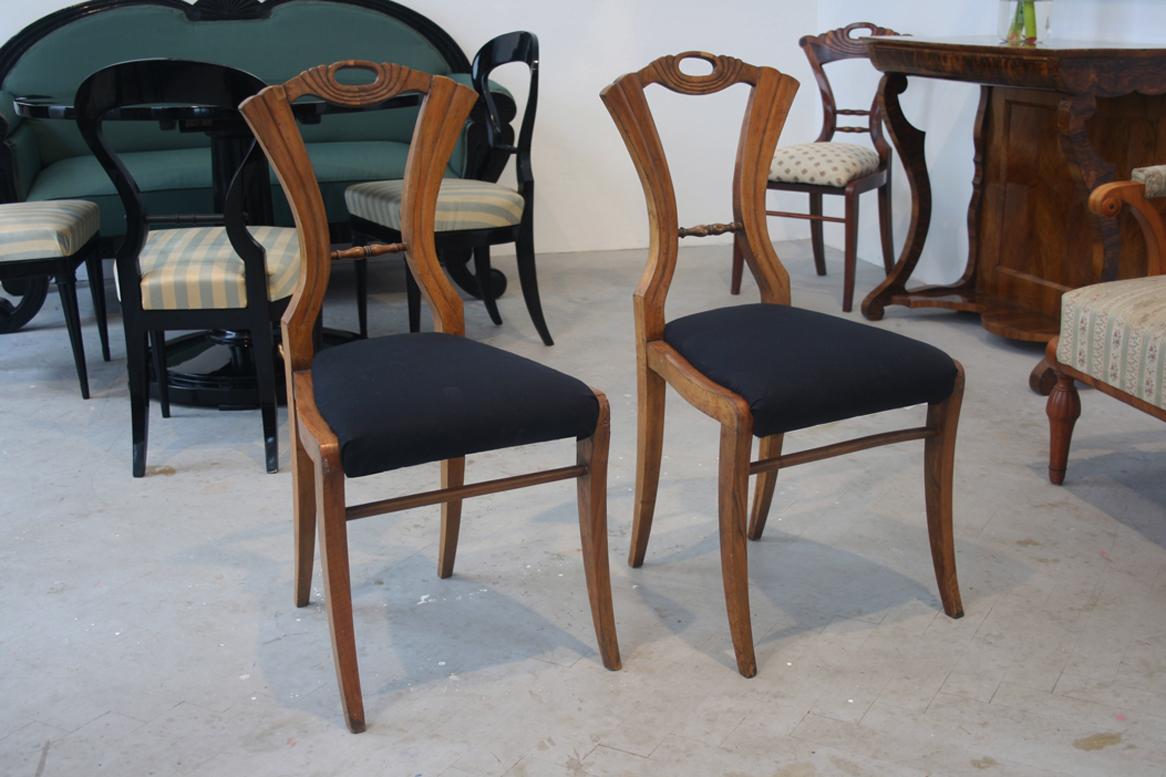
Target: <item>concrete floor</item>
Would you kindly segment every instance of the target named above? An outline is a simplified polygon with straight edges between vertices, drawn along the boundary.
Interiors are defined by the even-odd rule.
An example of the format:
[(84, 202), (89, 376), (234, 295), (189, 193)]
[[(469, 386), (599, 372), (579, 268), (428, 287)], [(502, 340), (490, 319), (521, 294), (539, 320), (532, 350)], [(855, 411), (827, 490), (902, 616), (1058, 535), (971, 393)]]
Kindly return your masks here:
[[(538, 343), (516, 290), (501, 300), (505, 326), (492, 327), (478, 303), (467, 306), (469, 334), (573, 373), (606, 391), (613, 404), (610, 525), (614, 598), (625, 669), (607, 673), (597, 658), (580, 563), (573, 484), (563, 483), (468, 501), (456, 575), (446, 582), (435, 578), (436, 507), (351, 525), (357, 633), (369, 730), (357, 737), (343, 729), (323, 607), (292, 607), (290, 496), (285, 427), (279, 474), (264, 475), (258, 413), (179, 408), (164, 422), (153, 407), (148, 478), (132, 480), (121, 322), (113, 320), (114, 362), (102, 365), (84, 297), (94, 399), (80, 400), (56, 300), (23, 332), (2, 338), (0, 473), (0, 774), (18, 777), (65, 775), (386, 775), (539, 777), (641, 775), (1166, 775), (1166, 435), (1161, 424), (1095, 392), (1087, 392), (1065, 487), (1047, 483), (1044, 403), (1025, 384), (1040, 351), (985, 334), (971, 316), (895, 309), (878, 325), (932, 342), (964, 362), (969, 376), (957, 458), (957, 555), (967, 617), (953, 622), (939, 611), (924, 525), (921, 444), (890, 447), (783, 472), (766, 538), (751, 547), (751, 585), (760, 674), (746, 681), (734, 669), (721, 590), (715, 509), (716, 427), (673, 394), (669, 399), (663, 483), (649, 559), (641, 571), (627, 568), (635, 430), (631, 297), (643, 252), (543, 256), (540, 267), (555, 348)], [(669, 314), (729, 304), (727, 247), (685, 249)], [(805, 243), (782, 244), (799, 305), (838, 314), (841, 282), (836, 252), (827, 279), (813, 276)], [(472, 457), (469, 478), (487, 479), (573, 460), (567, 441)], [(921, 407), (792, 434), (790, 450), (922, 421)], [(378, 334), (404, 329), (401, 269), (390, 262), (379, 271), (371, 317)], [(438, 467), (431, 465), (349, 483), (352, 501), (435, 487)], [(351, 275), (339, 272), (328, 324), (352, 327)], [(861, 267), (859, 297), (877, 283), (878, 269)]]

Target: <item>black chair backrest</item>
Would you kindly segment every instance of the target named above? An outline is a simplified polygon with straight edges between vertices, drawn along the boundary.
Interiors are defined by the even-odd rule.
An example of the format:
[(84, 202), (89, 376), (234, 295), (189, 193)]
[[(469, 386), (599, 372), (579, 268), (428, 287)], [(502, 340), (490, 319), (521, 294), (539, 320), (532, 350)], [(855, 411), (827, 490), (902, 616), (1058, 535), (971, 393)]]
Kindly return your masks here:
[[(262, 272), (263, 249), (251, 238), (244, 224), (243, 207), (245, 187), (258, 180), (260, 172), (266, 173), (266, 161), (253, 141), (240, 166), (233, 174), (222, 205), (223, 213), (191, 217), (187, 214), (167, 214), (152, 216), (147, 213), (140, 189), (118, 153), (104, 137), (103, 122), (111, 111), (134, 106), (198, 106), (221, 117), (221, 111), (236, 111), (239, 103), (266, 87), (264, 82), (247, 72), (218, 64), (172, 59), (143, 59), (114, 64), (91, 74), (78, 88), (74, 101), (78, 127), (87, 144), (115, 186), (126, 213), (125, 237), (117, 253), (118, 273), (131, 269), (140, 276), (136, 260), (144, 246), (150, 223), (225, 224), (233, 246), (249, 266), (256, 255)], [(245, 135), (249, 132), (240, 114), (238, 131)]]
[[(486, 43), (474, 57), (471, 74), (473, 86), (485, 103), (489, 116), (487, 127), (487, 138), (491, 148), (514, 154), (516, 158), (516, 175), (520, 191), (530, 204), (529, 189), (533, 189), (533, 173), (531, 163), (531, 148), (535, 117), (537, 108), (539, 49), (537, 36), (527, 31), (516, 31), (498, 36)], [(498, 66), (515, 62), (521, 62), (527, 65), (530, 73), (529, 93), (516, 144), (509, 145), (503, 131), (504, 126), (488, 83), (491, 72)]]

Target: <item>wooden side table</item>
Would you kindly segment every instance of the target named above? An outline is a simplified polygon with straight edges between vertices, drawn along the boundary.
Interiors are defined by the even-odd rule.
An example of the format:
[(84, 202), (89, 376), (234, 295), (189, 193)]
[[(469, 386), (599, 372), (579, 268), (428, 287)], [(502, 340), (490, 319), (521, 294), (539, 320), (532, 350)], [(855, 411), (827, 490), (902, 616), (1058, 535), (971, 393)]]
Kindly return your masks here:
[[(1088, 195), (1098, 184), (1129, 176), (1131, 168), (1166, 162), (1166, 96), (1166, 49), (1137, 44), (1054, 41), (1033, 48), (1000, 45), (995, 38), (928, 38), (870, 37), (868, 44), (873, 65), (884, 74), (879, 97), (890, 135), (903, 163), (913, 194), (912, 218), (905, 244), (892, 273), (863, 300), (862, 312), (870, 320), (881, 320), (886, 306), (937, 307), (978, 313), (986, 330), (1011, 339), (1045, 342), (1058, 333), (1061, 293), (1090, 283), (1146, 275), (1145, 247), (1133, 217), (1108, 218), (1092, 215), (1087, 206)], [(911, 76), (981, 84), (981, 96), (974, 135), (975, 175), (968, 215), (969, 239), (968, 263), (962, 276), (954, 285), (906, 288), (927, 238), (931, 213), (931, 185), (924, 154), (925, 133), (909, 123), (899, 102)], [(1030, 376), (1032, 390), (1047, 394), (1055, 378), (1043, 359)]]

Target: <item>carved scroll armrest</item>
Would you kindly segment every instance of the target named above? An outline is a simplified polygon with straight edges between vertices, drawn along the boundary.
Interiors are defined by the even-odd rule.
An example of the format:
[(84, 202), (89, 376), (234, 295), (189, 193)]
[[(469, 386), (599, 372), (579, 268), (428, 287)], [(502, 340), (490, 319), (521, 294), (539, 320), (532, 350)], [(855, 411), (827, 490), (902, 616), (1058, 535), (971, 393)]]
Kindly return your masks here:
[(1097, 187), (1090, 195), (1089, 207), (1096, 214), (1112, 218), (1117, 216), (1127, 205), (1141, 228), (1146, 243), (1146, 275), (1166, 274), (1166, 226), (1158, 209), (1148, 198), (1166, 195), (1166, 165), (1135, 169), (1132, 174), (1134, 180), (1110, 182)]

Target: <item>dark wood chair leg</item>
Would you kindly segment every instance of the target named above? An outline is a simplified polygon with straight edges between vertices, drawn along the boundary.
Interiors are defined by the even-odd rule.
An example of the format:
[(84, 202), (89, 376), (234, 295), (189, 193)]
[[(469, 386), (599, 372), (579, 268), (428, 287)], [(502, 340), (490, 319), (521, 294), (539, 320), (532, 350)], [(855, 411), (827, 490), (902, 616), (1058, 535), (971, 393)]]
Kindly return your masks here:
[[(753, 502), (747, 535), (750, 540), (761, 540), (771, 506), (779, 470), (770, 470), (756, 475)], [(766, 459), (781, 456), (784, 435), (777, 434), (760, 438), (759, 444), (759, 459)]]
[(111, 358), (109, 344), (107, 309), (105, 295), (104, 270), (102, 258), (94, 252), (86, 260), (86, 266), (91, 296), (95, 314), (101, 346), (103, 361), (109, 362)]
[(144, 477), (147, 455), (149, 402), (148, 383), (148, 356), (147, 333), (134, 323), (126, 322), (125, 327), (128, 381), (131, 406), (132, 470), (133, 477)]
[(1049, 395), (1046, 410), (1050, 425), (1050, 453), (1048, 469), (1050, 483), (1062, 486), (1066, 474), (1069, 451), (1075, 424), (1081, 413), (1081, 404), (1075, 381), (1066, 374), (1058, 372), (1056, 381)]
[(720, 442), (718, 499), (722, 574), (728, 620), (739, 673), (745, 677), (753, 677), (757, 672), (752, 633), (749, 601), (746, 526), (750, 455), (752, 448), (752, 435), (748, 424), (724, 424), (721, 429)]
[(314, 464), (302, 443), (294, 415), (290, 414), (289, 433), (292, 448), (293, 514), (295, 541), (295, 601), (297, 608), (309, 605), (315, 548), (315, 537), (317, 518), (317, 500), (316, 487), (317, 477)]
[(887, 275), (891, 273), (896, 260), (894, 252), (891, 172), (888, 170), (886, 183), (877, 190), (880, 226), (880, 232), (882, 247), (884, 268)]
[(662, 452), (666, 390), (666, 381), (641, 361), (638, 366), (638, 398), (636, 475), (634, 513), (628, 564), (635, 568), (642, 566), (651, 531), (658, 489)]
[(157, 383), (161, 414), (162, 418), (170, 418), (171, 412), (168, 389), (168, 375), (165, 336), (164, 330), (151, 330), (149, 337), (153, 368)]
[(552, 346), (554, 343), (546, 323), (541, 305), (537, 280), (532, 225), (523, 225), (519, 230), (516, 240), (516, 257), (521, 289), (528, 312), (537, 331), (545, 345)]
[(73, 355), (82, 397), (87, 400), (90, 395), (78, 304), (77, 300), (74, 268), (68, 267), (56, 272), (55, 279)]
[(928, 530), (933, 563), (940, 595), (945, 613), (953, 618), (963, 617), (963, 609), (957, 577), (952, 520), (953, 478), (956, 437), (964, 386), (964, 369), (957, 361), (956, 383), (951, 396), (942, 402), (928, 406), (927, 427), (937, 431), (937, 435), (925, 439), (924, 485)]
[[(463, 502), (461, 498), (442, 503), (438, 564), (438, 577), (449, 578), (453, 573), (459, 536)], [(465, 457), (453, 458), (441, 461), (441, 489), (455, 488), (464, 485)]]
[[(817, 275), (824, 277), (827, 273), (824, 245), (823, 222), (815, 218), (810, 218), (811, 243), (815, 267)], [(823, 213), (823, 195), (819, 193), (810, 193), (809, 198), (809, 211), (811, 216), (821, 217)]]
[(738, 239), (734, 236), (732, 252), (732, 258), (730, 292), (733, 295), (739, 295), (741, 290), (741, 285), (743, 277), (744, 261), (744, 256), (739, 243)]
[(610, 432), (610, 411), (606, 397), (596, 392), (601, 407), (596, 429), (591, 437), (577, 442), (577, 463), (587, 467), (587, 473), (577, 478), (577, 495), (583, 564), (594, 628), (602, 661), (605, 667), (613, 671), (622, 668), (615, 625), (611, 591), (608, 549), (607, 516), (607, 475)]
[(502, 319), (498, 310), (490, 281), (491, 266), (490, 259), (490, 249), (488, 245), (474, 246), (473, 253), (476, 281), (483, 303), (492, 322), (496, 325), (501, 325)]
[(344, 493), (344, 475), (337, 455), (331, 458), (326, 453), (316, 471), (317, 518), (320, 537), (321, 565), (336, 673), (346, 722), (350, 732), (359, 733), (366, 729), (354, 632)]
[(414, 333), (420, 331), (420, 317), (421, 295), (420, 289), (407, 264), (405, 268), (406, 278), (406, 286), (408, 313), (408, 320), (409, 332)]
[(859, 196), (853, 192), (848, 190), (845, 197), (845, 243), (843, 311), (850, 312), (853, 306), (857, 253), (857, 248), (859, 224)]
[[(277, 393), (274, 360), (274, 341), (271, 321), (264, 320), (253, 328), (251, 335), (253, 352), (255, 357), (256, 383), (259, 400), (263, 433), (266, 471), (270, 473), (278, 472), (278, 435), (277, 412), (278, 397)], [(266, 317), (266, 311), (259, 311), (260, 315)]]
[(354, 263), (356, 300), (357, 304), (358, 326), (360, 337), (364, 338), (368, 337), (367, 309), (368, 303), (367, 270), (367, 260), (357, 258)]

